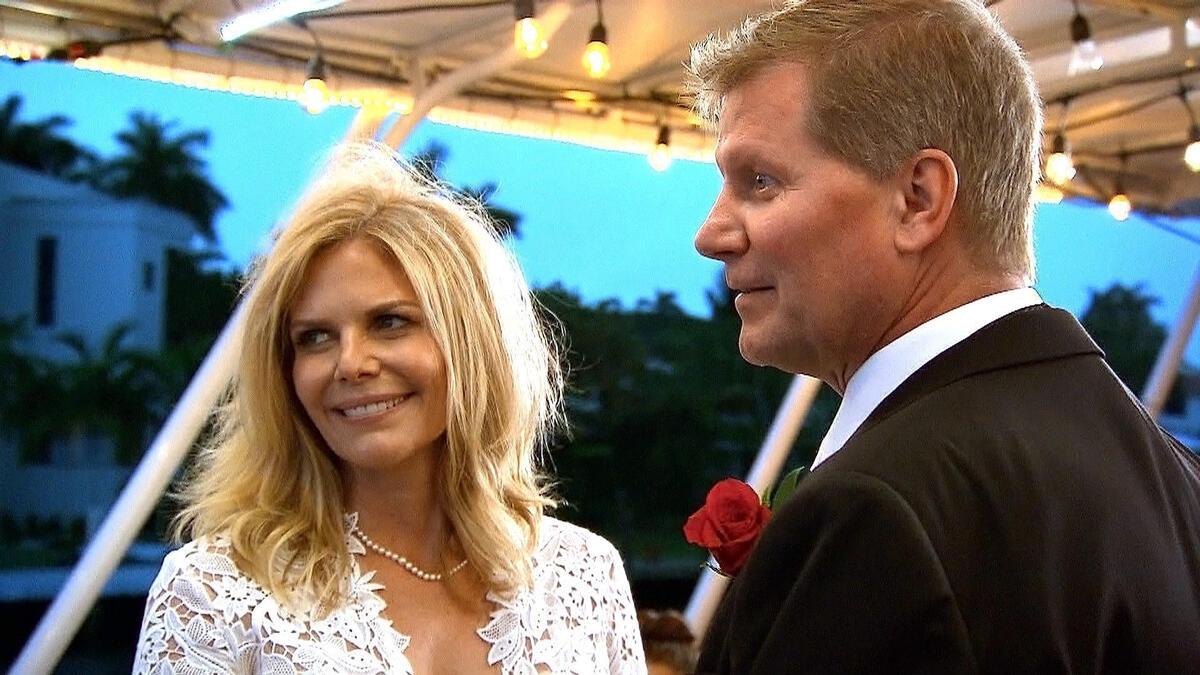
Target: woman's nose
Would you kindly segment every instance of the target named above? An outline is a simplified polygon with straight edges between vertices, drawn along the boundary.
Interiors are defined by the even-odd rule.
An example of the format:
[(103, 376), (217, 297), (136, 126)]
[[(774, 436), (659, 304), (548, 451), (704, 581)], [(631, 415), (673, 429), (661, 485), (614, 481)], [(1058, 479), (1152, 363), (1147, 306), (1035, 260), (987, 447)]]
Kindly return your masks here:
[(335, 376), (342, 380), (353, 381), (379, 374), (379, 361), (374, 352), (373, 344), (363, 337), (349, 334), (342, 337)]

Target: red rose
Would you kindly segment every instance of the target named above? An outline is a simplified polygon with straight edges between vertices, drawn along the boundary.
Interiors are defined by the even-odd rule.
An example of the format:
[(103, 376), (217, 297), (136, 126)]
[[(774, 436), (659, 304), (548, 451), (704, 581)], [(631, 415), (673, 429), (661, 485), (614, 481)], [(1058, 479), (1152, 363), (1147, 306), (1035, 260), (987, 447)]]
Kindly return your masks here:
[(704, 506), (689, 517), (684, 527), (684, 533), (688, 542), (708, 549), (724, 573), (734, 575), (742, 568), (761, 532), (771, 516), (771, 511), (766, 507), (752, 487), (739, 480), (728, 478), (717, 483), (708, 493)]

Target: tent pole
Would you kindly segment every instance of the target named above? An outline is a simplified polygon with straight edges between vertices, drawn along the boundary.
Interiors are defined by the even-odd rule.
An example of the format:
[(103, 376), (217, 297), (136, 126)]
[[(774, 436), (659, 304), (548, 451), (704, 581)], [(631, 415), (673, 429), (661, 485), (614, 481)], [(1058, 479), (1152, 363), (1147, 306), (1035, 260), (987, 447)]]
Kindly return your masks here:
[(1176, 376), (1185, 350), (1200, 313), (1200, 268), (1198, 268), (1193, 280), (1192, 287), (1179, 317), (1162, 347), (1150, 374), (1141, 397), (1144, 405), (1152, 418), (1157, 420), (1163, 409)]
[[(822, 385), (821, 381), (811, 377), (799, 375), (794, 377), (747, 477), (747, 481), (760, 495), (775, 482), (788, 456), (797, 435)], [(720, 576), (707, 567), (702, 572), (685, 611), (685, 619), (698, 641), (704, 635), (729, 581), (727, 577)]]
[[(422, 92), (414, 102), (412, 111), (398, 120), (387, 133), (384, 142), (391, 147), (399, 149), (414, 129), (428, 114), (431, 110), (473, 84), (495, 73), (510, 67), (524, 58), (510, 45), (496, 54), (463, 66), (438, 80)], [(544, 11), (539, 20), (542, 24), (548, 38), (552, 37), (565, 21), (571, 11), (571, 6), (566, 2), (556, 2)]]

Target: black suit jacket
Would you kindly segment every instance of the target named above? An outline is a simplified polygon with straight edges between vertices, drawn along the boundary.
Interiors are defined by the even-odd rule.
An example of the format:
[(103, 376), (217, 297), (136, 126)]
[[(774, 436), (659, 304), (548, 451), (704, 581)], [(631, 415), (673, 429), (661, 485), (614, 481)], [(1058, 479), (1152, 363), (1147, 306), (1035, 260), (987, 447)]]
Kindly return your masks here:
[(1103, 361), (1102, 354), (1070, 314), (1039, 305), (1003, 317), (926, 364), (883, 401), (841, 450), (811, 473), (776, 514), (719, 607), (702, 646), (700, 673), (1200, 673), (1200, 461), (1155, 424)]

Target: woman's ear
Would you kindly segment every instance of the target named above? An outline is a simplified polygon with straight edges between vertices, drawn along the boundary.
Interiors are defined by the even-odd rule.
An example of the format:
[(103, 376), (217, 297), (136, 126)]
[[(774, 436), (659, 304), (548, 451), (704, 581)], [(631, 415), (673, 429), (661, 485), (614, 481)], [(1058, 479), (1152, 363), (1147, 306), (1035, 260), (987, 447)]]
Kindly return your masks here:
[(904, 198), (904, 207), (895, 232), (895, 245), (901, 253), (918, 253), (938, 240), (946, 228), (956, 199), (958, 184), (958, 173), (953, 161), (946, 152), (936, 149), (924, 149), (917, 153), (903, 165), (897, 179)]

